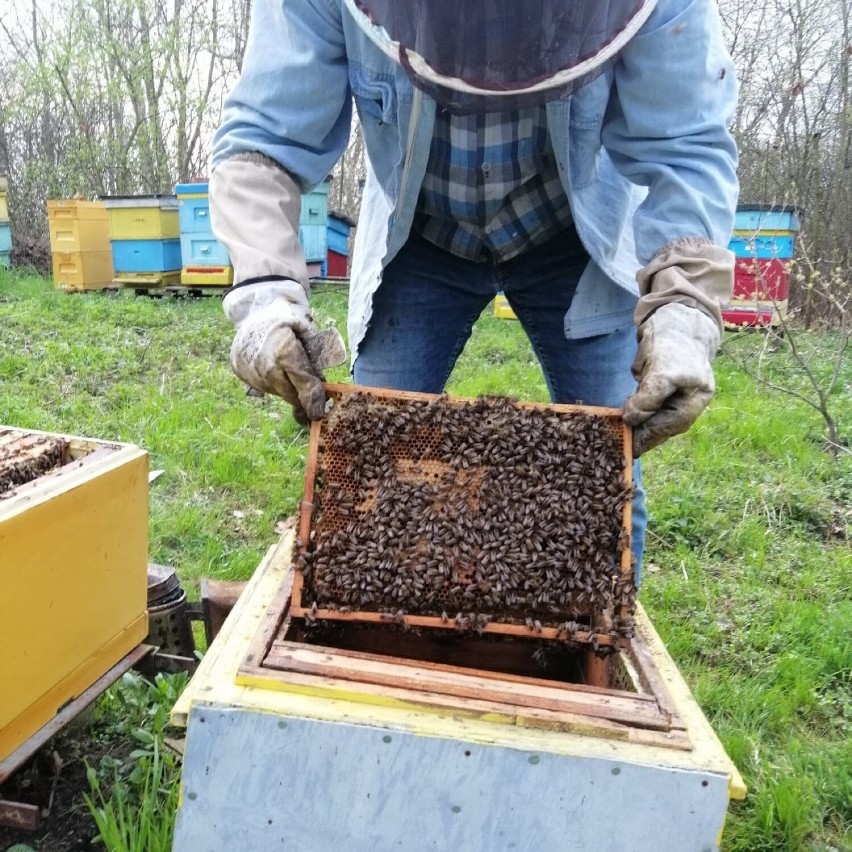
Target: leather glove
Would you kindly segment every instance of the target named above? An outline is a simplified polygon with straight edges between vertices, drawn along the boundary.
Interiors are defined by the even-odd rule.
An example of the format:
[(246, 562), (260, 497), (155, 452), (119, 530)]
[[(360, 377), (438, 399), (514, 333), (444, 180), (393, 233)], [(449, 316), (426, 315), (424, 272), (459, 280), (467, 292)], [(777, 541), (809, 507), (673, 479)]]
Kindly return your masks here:
[(703, 238), (690, 237), (675, 240), (663, 247), (637, 275), (641, 295), (634, 317), (637, 325), (638, 351), (632, 369), (640, 387), (624, 402), (624, 421), (633, 427), (634, 457), (638, 456), (675, 435), (687, 431), (709, 403), (715, 391), (712, 362), (720, 342), (722, 326), (721, 307), (729, 298), (732, 290), (734, 258), (730, 251)]
[(273, 393), (283, 398), (292, 406), (295, 419), (303, 425), (324, 415), (326, 399), (322, 384), (322, 369), (342, 364), (346, 356), (344, 344), (339, 332), (334, 328), (318, 331), (313, 322), (304, 288), (295, 281), (282, 280), (239, 287), (229, 293), (223, 301), (224, 312), (237, 328), (230, 352), (232, 369), (249, 387), (264, 393)]
[(715, 321), (699, 309), (676, 303), (670, 303), (659, 308), (638, 328), (639, 346), (632, 370), (639, 383), (638, 390), (626, 400), (623, 415), (626, 423), (634, 427), (633, 449), (635, 458), (662, 443), (670, 437), (687, 431), (708, 405), (715, 391), (715, 383), (711, 364), (720, 343), (720, 334)]

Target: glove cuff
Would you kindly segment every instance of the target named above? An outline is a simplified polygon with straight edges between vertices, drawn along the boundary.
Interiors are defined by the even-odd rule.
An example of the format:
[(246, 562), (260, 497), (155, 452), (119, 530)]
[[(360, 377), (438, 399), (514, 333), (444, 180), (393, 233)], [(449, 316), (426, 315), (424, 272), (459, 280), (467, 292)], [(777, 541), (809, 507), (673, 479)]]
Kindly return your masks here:
[(311, 318), (307, 297), (300, 283), (292, 280), (281, 279), (279, 280), (241, 286), (230, 291), (223, 299), (223, 309), (227, 318), (238, 327), (250, 317), (271, 305), (282, 302), (286, 303), (286, 309), (289, 314), (294, 311), (302, 313), (306, 319)]
[(274, 160), (258, 152), (243, 152), (227, 158), (216, 166), (210, 179), (209, 190), (211, 225), (216, 236), (227, 248), (233, 265), (235, 282), (264, 283), (278, 279), (296, 280), (309, 292), (308, 272), (299, 238), (299, 223), (301, 204), (300, 187), (295, 178)]
[(664, 305), (677, 303), (700, 311), (713, 321), (720, 334), (723, 328), (721, 308), (730, 298), (733, 286), (734, 254), (702, 237), (688, 237), (674, 240), (666, 244), (637, 275), (641, 297), (634, 312), (634, 321), (638, 327)]

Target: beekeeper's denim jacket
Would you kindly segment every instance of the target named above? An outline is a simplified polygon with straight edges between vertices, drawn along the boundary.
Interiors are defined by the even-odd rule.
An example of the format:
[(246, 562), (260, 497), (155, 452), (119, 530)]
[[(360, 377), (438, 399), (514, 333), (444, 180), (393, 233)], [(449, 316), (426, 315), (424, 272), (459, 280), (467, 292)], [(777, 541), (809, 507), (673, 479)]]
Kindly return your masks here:
[[(569, 338), (607, 333), (628, 325), (637, 299), (636, 273), (668, 240), (698, 235), (725, 246), (730, 238), (737, 195), (736, 149), (728, 128), (735, 112), (736, 84), (733, 66), (722, 40), (718, 11), (714, 0), (660, 0), (648, 20), (608, 71), (567, 99), (547, 106), (551, 139), (579, 235), (592, 259), (583, 275), (564, 327)], [(298, 182), (304, 193), (326, 177), (349, 142), (352, 94), (359, 112), (369, 162), (351, 272), (349, 331), (353, 359), (369, 321), (372, 295), (381, 282), (382, 270), (406, 242), (427, 161), (437, 104), (413, 88), (403, 70), (372, 43), (347, 10), (346, 0), (256, 0), (242, 77), (225, 102), (222, 124), (214, 141), (213, 166), (238, 152), (259, 151), (279, 162)]]

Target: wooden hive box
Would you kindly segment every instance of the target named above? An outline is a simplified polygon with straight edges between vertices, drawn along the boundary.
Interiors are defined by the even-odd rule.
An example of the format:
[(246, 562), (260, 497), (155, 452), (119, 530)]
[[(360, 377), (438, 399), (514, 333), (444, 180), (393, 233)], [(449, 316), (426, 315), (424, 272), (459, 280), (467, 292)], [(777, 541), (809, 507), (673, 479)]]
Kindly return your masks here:
[(110, 236), (111, 240), (158, 240), (179, 239), (180, 233), (177, 198), (173, 195), (160, 194), (158, 195), (126, 196), (108, 196), (103, 198), (103, 202), (108, 212)]
[(0, 426), (0, 648), (0, 762), (8, 756), (143, 640), (147, 633), (147, 454), (135, 446)]
[(636, 635), (627, 648), (611, 657), (608, 687), (589, 686), (559, 662), (572, 649), (562, 642), (549, 658), (539, 658), (534, 646), (544, 640), (426, 634), (394, 625), (360, 625), (330, 621), (310, 632), (287, 612), (294, 572), (292, 527), (258, 568), (173, 711), (172, 723), (188, 727), (174, 849), (179, 852), (290, 848), (367, 852), (400, 848), (413, 850), (598, 849), (644, 852), (717, 849), (729, 799), (745, 795), (744, 785), (640, 607), (636, 612)]

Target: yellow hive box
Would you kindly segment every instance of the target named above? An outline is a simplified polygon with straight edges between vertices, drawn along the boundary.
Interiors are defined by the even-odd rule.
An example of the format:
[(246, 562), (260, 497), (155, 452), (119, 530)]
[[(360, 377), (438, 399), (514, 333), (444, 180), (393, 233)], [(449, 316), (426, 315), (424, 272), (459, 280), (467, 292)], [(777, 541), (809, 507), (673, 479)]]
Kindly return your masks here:
[(219, 286), (223, 287), (230, 286), (233, 282), (233, 267), (229, 266), (227, 267), (211, 267), (207, 268), (197, 267), (183, 267), (181, 274), (181, 284), (191, 286)]
[(790, 230), (769, 229), (765, 230), (762, 229), (758, 231), (752, 230), (733, 230), (732, 237), (748, 240), (756, 236), (766, 237), (764, 236), (778, 236), (795, 237), (798, 232)]
[(88, 201), (77, 199), (54, 199), (47, 201), (48, 217), (49, 221), (58, 220), (82, 220), (86, 219), (101, 220), (109, 219), (104, 201)]
[(54, 285), (59, 289), (67, 291), (98, 289), (111, 285), (113, 277), (112, 255), (108, 248), (106, 251), (62, 252), (54, 252), (52, 256)]
[(109, 217), (110, 237), (114, 240), (157, 240), (180, 237), (177, 196), (127, 196), (125, 197), (108, 197), (104, 199)]
[(0, 175), (0, 193), (6, 194), (8, 191), (8, 179), (6, 175)]
[(495, 297), (494, 304), (494, 314), (497, 318), (517, 320), (517, 316), (505, 296), (501, 293)]
[(90, 202), (71, 200), (54, 200), (47, 202), (49, 231), (51, 250), (54, 254), (61, 252), (110, 252), (108, 212), (102, 202)]
[(9, 220), (9, 216), (7, 199), (7, 195), (4, 193), (0, 193), (0, 222), (4, 222)]
[(49, 722), (63, 706), (87, 689), (147, 636), (147, 454), (135, 446), (0, 427), (0, 450), (7, 449), (23, 434), (28, 443), (59, 442), (59, 464), (28, 482), (0, 492), (0, 666), (0, 762)]
[(180, 285), (180, 271), (166, 272), (124, 272), (116, 271), (112, 283), (128, 288), (138, 288), (143, 289), (148, 288)]

